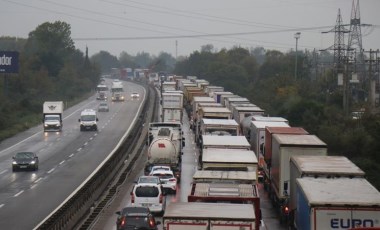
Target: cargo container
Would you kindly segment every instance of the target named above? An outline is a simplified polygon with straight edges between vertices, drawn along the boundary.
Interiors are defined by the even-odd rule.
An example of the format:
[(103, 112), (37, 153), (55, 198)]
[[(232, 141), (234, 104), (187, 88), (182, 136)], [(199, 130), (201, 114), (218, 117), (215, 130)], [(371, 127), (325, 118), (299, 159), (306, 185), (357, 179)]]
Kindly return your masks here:
[(214, 92), (213, 97), (215, 101), (215, 102), (220, 103), (221, 103), (221, 96), (224, 95), (233, 95), (233, 94), (232, 92), (216, 91), (218, 92)]
[(297, 204), (295, 215), (296, 228), (304, 230), (348, 229), (359, 227), (380, 227), (380, 193), (365, 178), (338, 178), (334, 179), (322, 178), (298, 178), (296, 182)]

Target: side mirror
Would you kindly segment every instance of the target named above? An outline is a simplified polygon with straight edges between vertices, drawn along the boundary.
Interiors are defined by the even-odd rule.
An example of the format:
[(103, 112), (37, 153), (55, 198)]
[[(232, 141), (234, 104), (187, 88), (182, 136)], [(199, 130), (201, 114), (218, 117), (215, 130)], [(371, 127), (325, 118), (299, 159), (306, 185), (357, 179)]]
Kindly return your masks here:
[(15, 159), (14, 155), (12, 158), (13, 159)]
[(156, 225), (160, 225), (161, 223), (161, 221), (156, 221)]
[(116, 212), (115, 213), (115, 214), (120, 215), (122, 214), (120, 213), (122, 212), (118, 211)]
[(78, 119), (78, 122), (80, 122), (80, 119)]
[(96, 121), (99, 121), (98, 117), (97, 119), (96, 117)]

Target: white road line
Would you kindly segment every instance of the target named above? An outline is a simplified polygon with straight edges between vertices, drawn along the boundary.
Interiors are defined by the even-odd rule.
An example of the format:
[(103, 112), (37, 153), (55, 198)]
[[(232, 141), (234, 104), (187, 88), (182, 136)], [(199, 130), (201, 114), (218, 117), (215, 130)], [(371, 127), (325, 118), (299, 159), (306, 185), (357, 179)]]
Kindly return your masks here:
[(0, 175), (6, 172), (8, 170), (4, 170), (0, 172)]
[(16, 197), (23, 193), (24, 191), (25, 190), (21, 190), (21, 191), (14, 195), (14, 197)]
[(43, 179), (44, 178), (39, 178), (33, 183), (37, 183)]
[(61, 165), (66, 161), (64, 160), (60, 162), (59, 165)]
[(74, 155), (75, 154), (71, 154), (70, 156), (69, 154), (69, 158), (73, 157)]
[(4, 207), (5, 204), (0, 204), (0, 208)]
[(94, 134), (95, 138), (98, 134), (96, 133)]
[(53, 168), (47, 172), (49, 174), (55, 170), (55, 168)]
[(88, 142), (86, 142), (85, 141), (84, 146), (87, 146), (88, 144)]
[(31, 186), (30, 189), (32, 189), (38, 185), (36, 184), (35, 184)]
[(83, 148), (79, 148), (78, 150), (77, 148), (77, 152), (81, 151), (82, 149)]
[(93, 140), (93, 137), (91, 137), (90, 140)]

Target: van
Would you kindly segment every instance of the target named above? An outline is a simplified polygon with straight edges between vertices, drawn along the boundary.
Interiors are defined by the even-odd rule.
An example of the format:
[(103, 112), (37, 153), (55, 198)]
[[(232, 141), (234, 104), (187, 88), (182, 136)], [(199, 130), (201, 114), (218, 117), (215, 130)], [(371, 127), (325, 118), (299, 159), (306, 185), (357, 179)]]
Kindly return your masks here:
[(97, 131), (97, 124), (98, 118), (95, 110), (91, 109), (86, 109), (81, 112), (80, 120), (79, 118), (78, 121), (79, 123), (80, 121), (80, 131), (91, 130)]
[(148, 207), (152, 213), (156, 214), (163, 215), (165, 210), (166, 204), (166, 199), (164, 191), (162, 187), (162, 185), (153, 184), (149, 183), (141, 183), (134, 186), (132, 191), (131, 194), (131, 202), (132, 206), (143, 207)]

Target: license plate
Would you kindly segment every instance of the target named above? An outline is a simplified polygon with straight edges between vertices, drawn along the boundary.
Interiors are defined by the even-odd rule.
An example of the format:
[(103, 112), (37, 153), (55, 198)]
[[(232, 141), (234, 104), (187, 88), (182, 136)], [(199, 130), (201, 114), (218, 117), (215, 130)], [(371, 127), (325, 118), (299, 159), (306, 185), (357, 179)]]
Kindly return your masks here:
[(20, 168), (27, 168), (27, 166), (20, 166)]
[(150, 207), (152, 205), (145, 203), (141, 205), (144, 207)]

